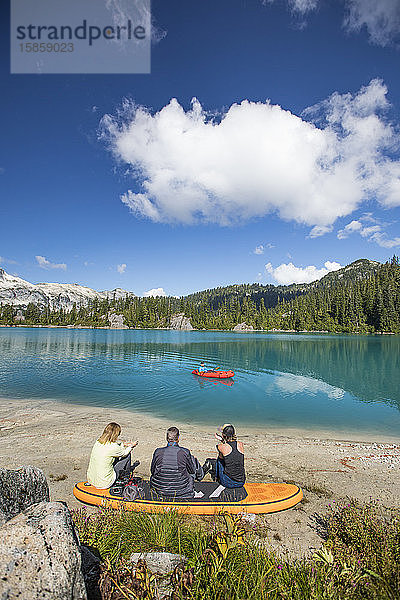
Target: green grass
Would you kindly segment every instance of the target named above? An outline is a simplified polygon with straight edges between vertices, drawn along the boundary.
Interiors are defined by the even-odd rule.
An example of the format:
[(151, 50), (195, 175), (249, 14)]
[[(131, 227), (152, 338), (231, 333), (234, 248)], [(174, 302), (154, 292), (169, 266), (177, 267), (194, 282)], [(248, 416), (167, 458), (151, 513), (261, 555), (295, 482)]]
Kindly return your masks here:
[[(246, 526), (245, 545), (233, 545), (224, 558), (219, 548), (217, 532), (226, 536), (227, 529), (221, 516), (205, 519), (193, 518), (171, 511), (165, 513), (151, 514), (100, 509), (98, 513), (88, 516), (83, 509), (72, 513), (82, 543), (96, 550), (115, 572), (122, 568), (120, 561), (139, 551), (166, 551), (183, 554), (188, 558), (187, 568), (193, 568), (194, 579), (189, 587), (177, 586), (173, 599), (208, 600), (347, 600), (398, 600), (400, 596), (400, 523), (398, 513), (382, 509), (375, 503), (361, 505), (352, 500), (345, 504), (331, 507), (329, 514), (323, 518), (326, 538), (321, 550), (312, 558), (295, 561), (285, 560), (268, 550), (261, 541), (265, 536), (265, 527), (260, 523), (260, 537), (257, 532), (259, 525)], [(109, 595), (106, 600), (114, 600), (114, 595)], [(140, 597), (126, 595), (127, 599)]]
[(103, 560), (108, 557), (114, 565), (120, 557), (128, 557), (134, 552), (163, 551), (183, 554), (189, 558), (194, 557), (203, 552), (207, 546), (211, 535), (202, 530), (199, 524), (188, 521), (185, 516), (175, 511), (162, 512), (152, 514), (124, 510), (100, 509), (97, 513), (88, 515), (84, 509), (72, 512), (73, 518), (78, 531), (81, 543), (97, 550)]

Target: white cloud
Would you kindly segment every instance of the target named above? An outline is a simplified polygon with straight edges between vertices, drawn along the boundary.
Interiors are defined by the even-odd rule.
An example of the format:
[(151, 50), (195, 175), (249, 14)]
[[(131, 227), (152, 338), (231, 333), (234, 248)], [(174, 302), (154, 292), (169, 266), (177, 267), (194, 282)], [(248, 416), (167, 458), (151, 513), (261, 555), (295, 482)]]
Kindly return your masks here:
[(125, 272), (127, 265), (128, 264), (122, 263), (117, 265), (117, 269), (118, 273), (123, 274)]
[(197, 100), (193, 100), (191, 111), (187, 111), (173, 98), (169, 104), (153, 115), (146, 109), (126, 102), (117, 117), (107, 115), (102, 118), (102, 137), (107, 140), (116, 158), (129, 166), (132, 177), (142, 186), (139, 192), (128, 191), (120, 198), (136, 216), (145, 217), (157, 222), (234, 224), (276, 212), (282, 219), (319, 227), (331, 227), (337, 218), (350, 214), (366, 200), (376, 198), (385, 208), (400, 205), (400, 162), (390, 154), (399, 138), (394, 128), (381, 114), (387, 106), (385, 84), (375, 79), (356, 94), (334, 94), (325, 101), (306, 110), (302, 119), (277, 105), (245, 101), (233, 105), (219, 119), (208, 117)]
[[(287, 0), (288, 5), (291, 11), (295, 13), (303, 14), (316, 9), (319, 0)], [(261, 0), (264, 5), (270, 4), (274, 3), (275, 0)]]
[(374, 225), (376, 226), (371, 226), (363, 228), (359, 231), (360, 235), (363, 237), (372, 237), (372, 234), (374, 234), (381, 231), (381, 227), (378, 225)]
[[(394, 43), (399, 39), (400, 29), (400, 4), (399, 0), (344, 0), (344, 4), (345, 14), (343, 24), (344, 28), (352, 32), (360, 32), (364, 27), (367, 30), (370, 41), (374, 44), (381, 46), (385, 46)], [(320, 3), (320, 0), (287, 0), (288, 5), (293, 14), (302, 16), (316, 9)], [(271, 4), (275, 0), (266, 0)], [(267, 3), (263, 0), (263, 4)]]
[(265, 265), (265, 268), (268, 273), (272, 275), (277, 282), (282, 285), (288, 285), (294, 283), (309, 283), (320, 279), (328, 273), (342, 268), (342, 265), (336, 262), (326, 261), (323, 267), (318, 269), (316, 266), (312, 265), (302, 268), (303, 267), (297, 267), (291, 262), (287, 264), (284, 263), (279, 266), (274, 268), (270, 262)]
[(320, 237), (332, 231), (332, 226), (314, 226), (309, 233), (307, 237), (312, 239), (315, 238)]
[(272, 249), (276, 246), (274, 244), (270, 243), (267, 243), (263, 244), (257, 245), (253, 252), (255, 254), (260, 255), (264, 253), (266, 249)]
[(12, 259), (7, 259), (6, 257), (0, 256), (0, 264), (4, 264), (17, 265), (18, 263), (18, 262)]
[(351, 233), (362, 230), (362, 226), (363, 227), (361, 222), (356, 220), (353, 220), (344, 227), (344, 229), (338, 231), (337, 236), (338, 239), (346, 239)]
[(348, 30), (358, 32), (365, 27), (368, 32), (371, 41), (375, 44), (381, 46), (385, 46), (397, 40), (400, 32), (400, 4), (399, 0), (347, 0), (346, 4), (347, 14), (345, 20), (345, 26)]
[(108, 10), (110, 10), (114, 25), (117, 26), (125, 26), (129, 18), (133, 22), (145, 25), (149, 22), (151, 23), (151, 40), (153, 44), (157, 43), (163, 39), (167, 34), (166, 30), (164, 30), (157, 25), (150, 11), (149, 4), (148, 2), (141, 0), (135, 0), (135, 3), (130, 0), (106, 0), (106, 6)]
[(386, 233), (377, 232), (372, 235), (370, 239), (375, 242), (380, 246), (386, 248), (391, 248), (400, 246), (400, 237), (396, 237), (392, 239), (388, 239), (388, 237)]
[(302, 14), (313, 10), (317, 7), (318, 1), (319, 0), (288, 0), (288, 3), (292, 11), (298, 12)]
[(59, 269), (66, 270), (68, 266), (64, 263), (52, 263), (43, 256), (37, 255), (39, 256), (35, 256), (36, 259), (39, 266), (44, 269)]
[[(396, 237), (392, 239), (389, 238), (387, 233), (383, 230), (386, 224), (381, 224), (375, 219), (371, 217), (371, 213), (367, 213), (358, 220), (354, 220), (349, 223), (342, 229), (338, 231), (337, 238), (341, 240), (348, 238), (352, 233), (357, 233), (370, 242), (375, 242), (380, 246), (386, 248), (391, 248), (400, 246), (400, 237)], [(369, 223), (372, 222), (376, 224), (365, 226), (365, 222)]]
[(163, 297), (167, 296), (167, 295), (162, 287), (158, 287), (160, 288), (154, 288), (144, 293), (144, 297), (152, 297), (163, 296)]

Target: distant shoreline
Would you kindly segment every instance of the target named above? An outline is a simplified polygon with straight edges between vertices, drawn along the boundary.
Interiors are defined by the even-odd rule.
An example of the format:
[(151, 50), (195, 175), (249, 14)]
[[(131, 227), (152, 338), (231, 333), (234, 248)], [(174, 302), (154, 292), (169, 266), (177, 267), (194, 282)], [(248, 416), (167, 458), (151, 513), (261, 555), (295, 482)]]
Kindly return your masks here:
[(233, 329), (186, 329), (164, 328), (137, 328), (129, 327), (119, 328), (107, 326), (93, 326), (59, 325), (4, 325), (0, 324), (0, 328), (6, 328), (13, 329), (17, 328), (38, 329), (66, 329), (71, 330), (76, 329), (80, 330), (84, 329), (91, 330), (135, 331), (175, 331), (191, 333), (192, 332), (225, 332), (241, 334), (264, 333), (284, 333), (307, 334), (305, 333), (316, 334), (343, 335), (358, 335), (362, 336), (369, 335), (379, 336), (384, 335), (400, 335), (400, 334), (392, 332), (339, 332), (324, 330), (295, 330), (273, 329), (269, 330), (259, 329), (234, 331)]

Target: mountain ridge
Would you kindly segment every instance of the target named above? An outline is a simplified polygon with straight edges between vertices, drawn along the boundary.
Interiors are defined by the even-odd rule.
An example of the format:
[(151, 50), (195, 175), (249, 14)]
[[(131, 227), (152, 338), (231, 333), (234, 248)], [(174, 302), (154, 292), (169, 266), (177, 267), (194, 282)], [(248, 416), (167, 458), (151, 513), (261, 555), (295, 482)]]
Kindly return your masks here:
[[(74, 283), (69, 284), (61, 283), (39, 283), (33, 284), (17, 276), (8, 274), (4, 269), (0, 268), (0, 303), (7, 304), (23, 309), (32, 303), (40, 307), (47, 307), (53, 310), (63, 309), (68, 311), (72, 310), (74, 304), (82, 306), (95, 299), (104, 300), (120, 299), (127, 296), (138, 297), (133, 292), (118, 288), (108, 291), (97, 291), (91, 288)], [(266, 307), (272, 307), (283, 298), (290, 300), (315, 288), (333, 286), (341, 279), (342, 281), (360, 279), (375, 272), (382, 263), (368, 259), (358, 259), (338, 270), (330, 272), (320, 279), (309, 283), (290, 284), (286, 286), (282, 285), (251, 283), (234, 284), (210, 288), (182, 296), (183, 299), (192, 300), (199, 303), (204, 303), (206, 296), (212, 297), (212, 305), (217, 306), (236, 294), (242, 293), (253, 298), (257, 301), (262, 298)]]
[(290, 299), (308, 292), (319, 287), (329, 287), (336, 284), (340, 279), (343, 281), (350, 280), (361, 279), (375, 273), (382, 264), (380, 262), (362, 258), (352, 262), (336, 271), (331, 271), (321, 278), (309, 283), (296, 283), (285, 285), (262, 284), (258, 283), (233, 284), (226, 286), (219, 286), (215, 288), (210, 288), (187, 295), (185, 299), (194, 299), (213, 294), (215, 298), (222, 302), (227, 296), (243, 293), (251, 297), (256, 300), (264, 297), (264, 304), (267, 296), (272, 296), (272, 302), (267, 304), (266, 307), (275, 305), (275, 297)]
[(74, 283), (73, 284), (57, 283), (41, 283), (33, 284), (17, 276), (8, 274), (4, 269), (0, 268), (0, 303), (7, 304), (23, 309), (30, 304), (34, 304), (40, 307), (47, 307), (52, 310), (56, 310), (63, 309), (68, 311), (72, 310), (75, 303), (78, 306), (85, 305), (92, 300), (111, 300), (115, 297), (117, 299), (129, 296), (136, 296), (133, 292), (128, 291), (118, 288), (108, 291), (96, 291), (89, 287)]
[[(141, 297), (124, 292), (118, 297), (116, 292), (99, 292), (71, 284), (50, 284), (34, 285), (2, 272), (3, 297), (5, 289), (14, 299), (14, 305), (0, 304), (0, 324), (7, 326), (24, 323), (25, 326), (49, 326), (92, 327), (116, 326), (113, 319), (118, 317), (118, 327), (138, 329), (171, 328), (176, 316), (185, 317), (194, 330), (236, 330), (239, 324), (241, 332), (247, 330), (303, 332), (310, 331), (340, 333), (400, 333), (400, 263), (398, 257), (394, 256), (391, 260), (383, 263), (366, 259), (360, 259), (314, 282), (287, 286), (279, 286), (256, 284), (240, 284), (216, 288), (178, 298), (173, 296)], [(52, 301), (54, 306), (64, 306), (73, 299), (69, 294), (77, 291), (85, 293), (71, 310), (60, 308), (50, 309), (47, 305), (43, 306), (43, 289), (53, 292)], [(29, 299), (38, 302), (38, 297), (42, 304), (30, 303), (25, 310), (22, 305)], [(25, 294), (26, 298), (21, 297), (21, 285)], [(45, 302), (50, 303), (47, 295)]]

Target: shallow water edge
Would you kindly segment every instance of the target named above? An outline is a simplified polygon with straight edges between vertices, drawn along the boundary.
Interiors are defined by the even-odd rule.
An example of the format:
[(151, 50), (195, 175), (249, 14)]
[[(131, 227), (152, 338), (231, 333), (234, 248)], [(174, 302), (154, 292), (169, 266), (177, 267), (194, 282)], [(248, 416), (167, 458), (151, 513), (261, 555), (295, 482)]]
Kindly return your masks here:
[[(146, 412), (136, 412), (130, 409), (78, 404), (57, 400), (42, 399), (0, 398), (0, 437), (11, 430), (16, 430), (30, 422), (34, 423), (42, 433), (51, 422), (57, 424), (58, 417), (64, 415), (82, 422), (86, 420), (97, 422), (99, 430), (110, 420), (115, 420), (123, 426), (129, 423), (130, 428), (135, 427), (140, 431), (141, 427), (150, 428), (155, 431), (162, 432), (172, 425), (177, 426), (181, 432), (187, 433), (192, 432), (197, 435), (204, 436), (213, 440), (215, 431), (220, 424), (215, 422), (215, 428), (207, 424), (195, 423), (189, 420), (171, 419), (156, 416)], [(239, 437), (247, 442), (254, 435), (265, 435), (269, 438), (289, 438), (318, 441), (322, 440), (339, 441), (349, 441), (357, 443), (395, 444), (400, 446), (400, 436), (390, 436), (374, 431), (348, 429), (308, 428), (295, 427), (242, 425), (238, 421), (235, 425)]]

